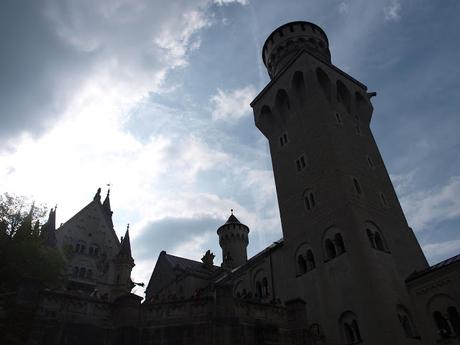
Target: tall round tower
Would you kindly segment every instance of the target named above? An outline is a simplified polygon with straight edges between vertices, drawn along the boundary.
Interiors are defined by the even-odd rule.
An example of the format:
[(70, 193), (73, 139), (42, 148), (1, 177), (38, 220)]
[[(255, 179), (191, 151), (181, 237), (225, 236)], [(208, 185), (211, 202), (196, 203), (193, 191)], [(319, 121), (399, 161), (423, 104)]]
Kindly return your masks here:
[(222, 267), (230, 269), (237, 267), (243, 264), (247, 261), (247, 251), (249, 227), (241, 223), (234, 215), (231, 209), (231, 214), (226, 223), (218, 228), (217, 233), (219, 237), (219, 244), (222, 249), (222, 259), (223, 257)]
[(287, 23), (281, 26), (272, 32), (265, 42), (262, 51), (262, 55), (263, 61), (268, 70), (271, 80), (289, 63), (298, 52), (304, 50), (329, 63), (331, 62), (331, 55), (329, 49), (329, 44), (327, 36), (321, 28), (313, 23), (301, 21)]

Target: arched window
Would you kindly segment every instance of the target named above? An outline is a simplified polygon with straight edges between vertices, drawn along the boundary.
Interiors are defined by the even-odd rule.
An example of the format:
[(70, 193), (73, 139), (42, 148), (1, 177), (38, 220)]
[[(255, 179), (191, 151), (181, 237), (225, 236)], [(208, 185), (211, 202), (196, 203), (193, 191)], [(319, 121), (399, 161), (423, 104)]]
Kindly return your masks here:
[(326, 254), (328, 259), (332, 259), (336, 256), (336, 252), (335, 247), (333, 243), (330, 239), (326, 239), (325, 244)]
[(413, 325), (412, 320), (407, 310), (402, 306), (398, 306), (397, 311), (398, 318), (405, 335), (409, 338), (413, 338), (416, 337), (416, 333)]
[(301, 105), (305, 103), (306, 95), (306, 89), (303, 75), (302, 71), (296, 71), (293, 76), (292, 81), (292, 88), (296, 97), (295, 98)]
[(298, 272), (299, 274), (303, 274), (307, 272), (307, 264), (305, 259), (303, 255), (298, 255), (297, 262), (298, 268)]
[(262, 286), (259, 280), (258, 282), (257, 280), (256, 285), (256, 296), (258, 297), (262, 297)]
[(308, 250), (306, 256), (306, 270), (309, 271), (313, 270), (316, 266), (315, 267), (315, 262), (312, 250)]
[(345, 252), (345, 247), (343, 239), (340, 233), (336, 233), (334, 237), (334, 242), (336, 247), (337, 255), (339, 255)]
[(451, 336), (452, 332), (449, 323), (439, 311), (435, 311), (433, 314), (433, 318), (437, 328), (438, 332), (438, 333), (441, 337), (442, 338), (447, 338)]
[(269, 294), (268, 285), (268, 281), (266, 277), (265, 276), (262, 280), (262, 295), (263, 297), (267, 297)]
[(283, 89), (281, 89), (277, 91), (275, 102), (276, 106), (276, 110), (284, 117), (286, 117), (289, 115), (290, 105), (289, 98), (287, 92)]
[(375, 243), (376, 249), (383, 251), (387, 250), (386, 249), (384, 245), (383, 240), (379, 232), (378, 231), (374, 233)]
[(375, 249), (376, 248), (374, 236), (373, 232), (370, 229), (366, 229), (366, 231), (371, 247)]
[(80, 252), (80, 245), (81, 244), (77, 243), (75, 248), (75, 252), (78, 252), (76, 253)]
[(362, 339), (356, 315), (352, 311), (348, 311), (343, 313), (339, 320), (339, 323), (341, 327), (342, 337), (343, 343), (348, 344), (356, 344), (362, 342)]
[(448, 316), (453, 329), (459, 338), (460, 336), (460, 316), (458, 310), (454, 307), (452, 306), (447, 309)]
[(336, 84), (337, 88), (337, 100), (338, 102), (343, 104), (348, 112), (349, 114), (351, 110), (351, 98), (350, 93), (347, 88), (343, 83), (342, 81), (338, 80)]
[(335, 114), (336, 122), (338, 125), (342, 125), (342, 119), (340, 113), (336, 112)]
[(86, 273), (86, 268), (82, 267), (81, 267), (79, 271), (79, 277), (83, 277), (81, 278), (85, 277)]
[(92, 271), (93, 270), (89, 269), (87, 271), (87, 278), (92, 278)]
[(321, 69), (317, 67), (316, 73), (318, 81), (326, 98), (330, 103), (331, 100), (331, 83), (329, 78), (325, 72)]

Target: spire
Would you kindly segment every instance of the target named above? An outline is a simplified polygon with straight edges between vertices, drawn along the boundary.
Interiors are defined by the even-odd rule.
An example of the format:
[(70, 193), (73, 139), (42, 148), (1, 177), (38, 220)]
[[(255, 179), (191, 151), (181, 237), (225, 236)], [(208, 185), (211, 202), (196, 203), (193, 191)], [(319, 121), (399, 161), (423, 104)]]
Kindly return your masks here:
[(56, 246), (57, 241), (55, 232), (56, 228), (56, 212), (57, 206), (53, 209), (51, 209), (49, 214), (48, 221), (43, 225), (41, 230), (42, 242), (45, 245), (52, 247)]
[(118, 255), (123, 256), (129, 257), (130, 258), (132, 257), (131, 254), (130, 239), (129, 234), (129, 225), (128, 223), (126, 232), (121, 242), (121, 247), (119, 252)]
[(101, 188), (98, 188), (98, 189), (93, 199), (95, 202), (96, 200), (100, 202), (101, 198)]
[(110, 188), (109, 188), (105, 199), (102, 205), (107, 214), (109, 214), (111, 216), (113, 212), (112, 212), (110, 204)]
[(233, 209), (231, 209), (231, 214), (229, 218), (228, 219), (225, 224), (241, 224), (241, 222), (235, 217), (233, 213)]

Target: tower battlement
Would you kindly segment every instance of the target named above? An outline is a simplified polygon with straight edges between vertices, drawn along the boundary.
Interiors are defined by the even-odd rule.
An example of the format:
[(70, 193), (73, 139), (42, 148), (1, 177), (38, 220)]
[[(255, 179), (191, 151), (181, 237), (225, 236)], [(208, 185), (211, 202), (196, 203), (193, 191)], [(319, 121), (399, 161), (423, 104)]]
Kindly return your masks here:
[(272, 80), (292, 58), (296, 54), (303, 49), (324, 60), (330, 63), (331, 61), (328, 38), (322, 29), (318, 26), (312, 23), (304, 21), (298, 21), (285, 24), (279, 27), (271, 33), (265, 42), (262, 51), (262, 59)]

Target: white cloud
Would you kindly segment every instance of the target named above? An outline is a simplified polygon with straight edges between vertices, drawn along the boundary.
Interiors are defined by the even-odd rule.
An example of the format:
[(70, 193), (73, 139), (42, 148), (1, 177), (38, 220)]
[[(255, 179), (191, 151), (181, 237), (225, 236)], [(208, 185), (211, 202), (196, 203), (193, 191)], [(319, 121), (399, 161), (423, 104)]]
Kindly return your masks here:
[(400, 0), (391, 0), (389, 4), (383, 8), (385, 20), (390, 21), (396, 21), (400, 19), (400, 17), (401, 5)]
[(451, 240), (443, 242), (435, 243), (428, 244), (423, 246), (423, 250), (427, 256), (433, 264), (439, 261), (444, 260), (460, 253), (460, 239), (456, 240)]
[(211, 97), (212, 111), (212, 118), (215, 120), (223, 120), (228, 121), (237, 120), (242, 117), (250, 114), (250, 110), (249, 103), (252, 101), (256, 94), (256, 90), (254, 86), (250, 85), (239, 89), (235, 89), (230, 91), (226, 90), (217, 89), (217, 93)]
[(245, 5), (249, 4), (249, 0), (214, 0), (214, 3), (220, 6), (222, 6), (232, 4), (236, 4)]
[(458, 196), (460, 195), (460, 176), (454, 176), (443, 186), (406, 195), (401, 198), (401, 203), (407, 215), (410, 224), (417, 231), (421, 231), (428, 230), (443, 221), (455, 219), (460, 217), (460, 200)]

